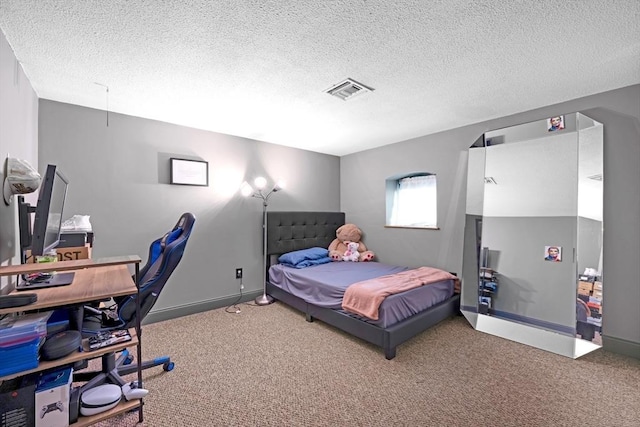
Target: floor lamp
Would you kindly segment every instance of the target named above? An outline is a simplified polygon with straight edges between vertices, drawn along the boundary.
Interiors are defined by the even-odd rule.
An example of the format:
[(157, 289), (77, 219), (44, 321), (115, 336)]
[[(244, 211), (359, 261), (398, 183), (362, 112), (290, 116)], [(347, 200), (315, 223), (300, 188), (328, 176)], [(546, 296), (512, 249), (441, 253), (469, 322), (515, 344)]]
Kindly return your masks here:
[(280, 183), (276, 183), (270, 191), (266, 192), (264, 189), (267, 183), (266, 179), (262, 177), (255, 178), (254, 184), (257, 190), (254, 192), (252, 188), (247, 185), (243, 190), (243, 192), (246, 196), (251, 195), (251, 197), (262, 199), (263, 209), (262, 223), (263, 231), (263, 267), (262, 271), (263, 285), (263, 294), (255, 298), (255, 303), (258, 305), (267, 305), (273, 302), (273, 298), (266, 294), (266, 286), (267, 280), (266, 276), (267, 272), (267, 216), (268, 200), (272, 194), (282, 189), (282, 185)]

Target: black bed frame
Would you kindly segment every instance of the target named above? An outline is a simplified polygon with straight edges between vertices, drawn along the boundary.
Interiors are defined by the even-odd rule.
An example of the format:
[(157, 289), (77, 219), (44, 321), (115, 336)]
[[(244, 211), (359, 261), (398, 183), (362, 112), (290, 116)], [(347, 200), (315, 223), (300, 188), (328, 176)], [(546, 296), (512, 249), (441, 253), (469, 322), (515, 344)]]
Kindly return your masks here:
[[(396, 347), (404, 342), (444, 320), (458, 314), (460, 305), (460, 297), (457, 293), (451, 298), (427, 310), (386, 328), (382, 328), (335, 310), (316, 306), (305, 301), (267, 282), (267, 293), (274, 298), (304, 313), (308, 322), (317, 319), (384, 349), (386, 359), (392, 360), (396, 354)], [(336, 229), (345, 223), (345, 214), (341, 212), (267, 212), (267, 252), (270, 266), (277, 261), (277, 256), (292, 251), (314, 247), (327, 248), (336, 236)]]

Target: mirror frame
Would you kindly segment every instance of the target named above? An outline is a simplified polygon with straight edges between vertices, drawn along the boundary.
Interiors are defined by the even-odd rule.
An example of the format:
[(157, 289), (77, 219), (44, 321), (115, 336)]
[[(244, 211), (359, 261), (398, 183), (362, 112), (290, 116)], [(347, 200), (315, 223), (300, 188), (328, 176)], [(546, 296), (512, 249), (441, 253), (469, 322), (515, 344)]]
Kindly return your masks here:
[[(465, 227), (465, 239), (463, 261), (463, 282), (461, 304), (461, 311), (465, 317), (476, 330), (498, 336), (568, 357), (577, 358), (602, 347), (600, 343), (581, 338), (577, 335), (576, 306), (566, 307), (572, 311), (563, 314), (572, 321), (575, 327), (562, 327), (560, 331), (546, 326), (544, 321), (529, 323), (526, 317), (519, 318), (517, 314), (510, 318), (502, 317), (500, 312), (492, 313), (484, 305), (479, 303), (483, 294), (480, 290), (485, 288), (481, 274), (481, 267), (488, 267), (489, 249), (485, 248), (482, 224), (486, 211), (486, 197), (485, 186), (495, 184), (496, 178), (486, 174), (486, 154), (492, 145), (529, 141), (528, 135), (533, 130), (533, 139), (546, 137), (553, 132), (576, 135), (576, 164), (571, 166), (577, 170), (575, 190), (575, 227), (573, 241), (573, 248), (566, 247), (563, 255), (567, 261), (572, 263), (572, 290), (578, 299), (579, 281), (586, 278), (578, 272), (580, 254), (576, 252), (578, 247), (590, 242), (580, 241), (579, 223), (581, 198), (585, 192), (581, 183), (584, 173), (583, 145), (582, 140), (587, 137), (583, 132), (595, 127), (599, 128), (599, 158), (587, 160), (591, 167), (595, 161), (600, 172), (600, 191), (598, 204), (600, 215), (600, 232), (597, 242), (600, 246), (596, 280), (602, 285), (602, 176), (603, 124), (595, 121), (580, 112), (563, 115), (564, 127), (560, 129), (550, 129), (550, 118), (488, 132), (484, 134), (470, 147), (467, 182), (467, 205)], [(500, 269), (496, 269), (497, 290), (495, 295), (500, 298)], [(602, 300), (600, 295), (600, 314)]]

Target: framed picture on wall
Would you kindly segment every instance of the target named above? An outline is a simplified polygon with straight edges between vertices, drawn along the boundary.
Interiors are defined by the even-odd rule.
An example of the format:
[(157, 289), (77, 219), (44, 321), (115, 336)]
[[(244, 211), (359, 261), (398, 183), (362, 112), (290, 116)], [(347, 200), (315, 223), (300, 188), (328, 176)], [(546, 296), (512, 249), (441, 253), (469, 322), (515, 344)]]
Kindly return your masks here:
[(561, 262), (562, 260), (562, 247), (558, 246), (545, 246), (544, 259), (546, 261), (557, 262)]
[(208, 186), (208, 162), (199, 160), (193, 160), (174, 158), (170, 158), (170, 183), (178, 185)]
[(557, 116), (551, 117), (547, 119), (547, 127), (549, 132), (557, 131), (558, 130), (562, 130), (565, 128), (565, 124), (564, 117), (562, 114), (561, 116)]

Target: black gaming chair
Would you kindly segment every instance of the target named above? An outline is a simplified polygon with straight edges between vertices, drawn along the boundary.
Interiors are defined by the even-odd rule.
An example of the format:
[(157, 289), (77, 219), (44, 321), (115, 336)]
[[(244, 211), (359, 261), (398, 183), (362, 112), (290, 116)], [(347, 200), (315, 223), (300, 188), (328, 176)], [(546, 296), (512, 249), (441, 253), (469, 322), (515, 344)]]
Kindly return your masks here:
[[(140, 320), (144, 319), (155, 303), (158, 296), (172, 273), (180, 262), (195, 221), (194, 215), (190, 213), (184, 213), (173, 228), (162, 237), (155, 240), (150, 246), (148, 259), (146, 265), (140, 269), (138, 282), (140, 302)], [(85, 313), (82, 326), (82, 336), (87, 337), (107, 330), (131, 328), (136, 325), (136, 295), (114, 298), (116, 308), (109, 307), (117, 313), (117, 318), (113, 319), (103, 315), (103, 310), (85, 306)], [(133, 356), (125, 349), (116, 360), (115, 352), (103, 356), (103, 365), (101, 373), (89, 372), (74, 372), (74, 381), (89, 381), (83, 388), (87, 389), (107, 381), (123, 386), (126, 382), (120, 377), (137, 371), (137, 365), (132, 363)], [(168, 356), (162, 356), (149, 361), (140, 362), (143, 369), (161, 365), (166, 372), (173, 369), (174, 365)]]

